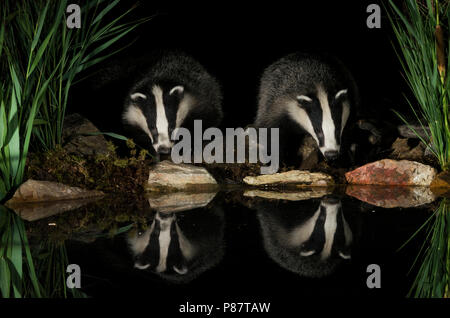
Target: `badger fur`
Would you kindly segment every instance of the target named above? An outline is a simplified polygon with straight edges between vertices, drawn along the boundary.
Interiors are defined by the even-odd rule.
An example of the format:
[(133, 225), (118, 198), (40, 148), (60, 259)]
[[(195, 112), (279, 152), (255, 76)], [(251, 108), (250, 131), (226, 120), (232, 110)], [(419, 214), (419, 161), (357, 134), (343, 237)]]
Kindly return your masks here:
[(164, 52), (155, 58), (143, 76), (137, 80), (127, 95), (123, 115), (123, 121), (128, 131), (138, 144), (160, 154), (169, 154), (173, 143), (171, 139), (173, 130), (180, 127), (193, 129), (193, 123), (196, 118), (202, 120), (203, 127), (218, 126), (223, 116), (221, 107), (222, 97), (221, 90), (217, 81), (206, 71), (204, 67), (191, 57), (185, 54), (176, 52)]
[(265, 201), (258, 204), (257, 208), (265, 249), (269, 256), (282, 267), (290, 271), (306, 277), (323, 277), (331, 274), (342, 260), (350, 258), (350, 249), (353, 237), (352, 232), (344, 216), (340, 200), (332, 196), (327, 196), (317, 200), (274, 202)]
[(133, 258), (135, 268), (156, 274), (162, 278), (175, 283), (186, 283), (191, 281), (207, 270), (219, 263), (224, 254), (224, 220), (223, 211), (220, 206), (215, 206), (210, 209), (198, 208), (175, 213), (163, 212), (157, 212), (148, 228), (144, 230), (135, 229), (129, 232), (127, 238), (128, 245)]
[(327, 160), (337, 159), (341, 149), (343, 131), (352, 112), (358, 103), (358, 94), (356, 85), (351, 75), (341, 62), (329, 56), (309, 53), (293, 53), (282, 58), (271, 65), (264, 71), (261, 80), (258, 99), (258, 106), (255, 127), (280, 128), (280, 156), (283, 161), (298, 157), (298, 151), (304, 136), (308, 134), (312, 136), (320, 150)]

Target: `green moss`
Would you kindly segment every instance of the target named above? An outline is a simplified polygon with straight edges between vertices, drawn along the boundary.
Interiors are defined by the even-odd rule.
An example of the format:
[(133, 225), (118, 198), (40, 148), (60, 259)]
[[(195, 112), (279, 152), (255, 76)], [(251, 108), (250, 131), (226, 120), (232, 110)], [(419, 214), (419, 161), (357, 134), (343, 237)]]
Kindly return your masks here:
[(127, 158), (123, 158), (119, 159), (120, 158), (113, 160), (113, 165), (117, 166), (118, 167), (124, 168), (128, 166), (129, 164), (129, 160)]
[(131, 139), (127, 139), (126, 143), (127, 147), (131, 149), (135, 149), (136, 146), (133, 140)]
[(100, 190), (106, 192), (120, 193), (125, 195), (140, 196), (144, 193), (143, 186), (146, 182), (148, 177), (149, 167), (152, 162), (146, 151), (140, 151), (138, 155), (133, 142), (129, 142), (130, 154), (128, 157), (119, 157), (116, 152), (116, 147), (110, 141), (108, 144), (109, 153), (82, 157), (67, 153), (63, 148), (58, 147), (54, 150), (44, 153), (36, 153), (30, 154), (27, 162), (26, 173), (26, 179), (31, 178), (41, 180), (53, 181), (93, 190)]

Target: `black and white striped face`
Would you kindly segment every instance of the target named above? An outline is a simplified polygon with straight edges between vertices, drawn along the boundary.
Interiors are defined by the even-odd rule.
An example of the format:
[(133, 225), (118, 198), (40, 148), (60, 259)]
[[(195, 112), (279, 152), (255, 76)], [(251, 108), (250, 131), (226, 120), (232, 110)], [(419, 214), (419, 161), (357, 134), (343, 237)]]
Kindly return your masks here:
[(148, 136), (155, 151), (160, 154), (169, 154), (173, 145), (171, 138), (170, 138), (174, 129), (180, 126), (187, 114), (188, 109), (185, 100), (184, 86), (162, 85), (153, 85), (148, 91), (144, 88), (131, 93), (128, 104), (122, 117), (126, 123), (141, 130)]
[(334, 254), (344, 259), (350, 259), (349, 247), (352, 241), (352, 233), (346, 221), (342, 212), (341, 202), (334, 198), (323, 198), (319, 207), (313, 215), (301, 225), (293, 229), (288, 235), (287, 240), (291, 246), (301, 246), (300, 255), (306, 257), (314, 255), (320, 255), (320, 260), (326, 260)]
[(291, 117), (296, 122), (315, 139), (321, 152), (327, 160), (334, 160), (338, 157), (340, 150), (342, 132), (347, 122), (350, 112), (350, 106), (347, 89), (343, 88), (335, 92), (327, 92), (322, 85), (317, 85), (314, 91), (309, 94), (299, 94), (295, 96), (295, 102), (289, 103), (288, 110)]
[(265, 249), (269, 256), (283, 268), (306, 277), (324, 277), (330, 275), (344, 259), (350, 259), (353, 236), (351, 229), (344, 215), (341, 202), (338, 197), (330, 194), (319, 199), (297, 200), (264, 201), (257, 203), (258, 216), (260, 223)]
[(145, 231), (139, 231), (132, 233), (128, 238), (128, 242), (132, 253), (134, 257), (134, 267), (143, 270), (148, 269), (157, 273), (170, 273), (184, 275), (188, 272), (187, 262), (194, 256), (194, 248), (191, 243), (187, 240), (183, 233), (176, 223), (176, 218), (175, 214), (157, 213), (151, 227)]

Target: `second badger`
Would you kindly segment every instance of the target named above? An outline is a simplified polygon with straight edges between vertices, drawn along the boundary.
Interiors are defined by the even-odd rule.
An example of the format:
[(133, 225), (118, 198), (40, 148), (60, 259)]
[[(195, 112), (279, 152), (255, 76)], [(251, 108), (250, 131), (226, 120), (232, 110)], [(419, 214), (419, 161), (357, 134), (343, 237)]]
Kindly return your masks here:
[(123, 121), (127, 129), (138, 144), (154, 151), (159, 154), (169, 154), (173, 145), (171, 137), (173, 130), (180, 127), (192, 129), (194, 120), (201, 119), (204, 127), (218, 126), (223, 116), (221, 107), (222, 96), (219, 84), (196, 60), (182, 53), (168, 52), (155, 56), (148, 69), (132, 88), (126, 98), (123, 116)]
[(255, 125), (259, 127), (280, 128), (280, 157), (286, 161), (295, 160), (304, 136), (308, 134), (314, 138), (321, 152), (327, 160), (335, 160), (340, 153), (343, 132), (350, 115), (358, 103), (358, 94), (356, 84), (348, 70), (336, 59), (323, 55), (314, 55), (306, 53), (296, 53), (285, 56), (271, 65), (265, 70), (261, 80), (257, 114)]

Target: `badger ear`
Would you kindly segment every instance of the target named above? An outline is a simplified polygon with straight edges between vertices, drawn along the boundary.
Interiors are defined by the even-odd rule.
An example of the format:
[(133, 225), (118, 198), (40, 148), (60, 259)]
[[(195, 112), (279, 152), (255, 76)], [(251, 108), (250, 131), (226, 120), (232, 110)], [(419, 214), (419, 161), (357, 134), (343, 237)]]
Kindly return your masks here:
[(176, 86), (174, 87), (170, 90), (169, 95), (178, 94), (178, 95), (182, 95), (184, 91), (184, 87), (182, 86)]
[(343, 95), (347, 94), (348, 90), (347, 89), (343, 89), (343, 90), (338, 91), (336, 95), (335, 94), (335, 99), (336, 99)]
[(137, 101), (139, 98), (146, 99), (147, 99), (147, 96), (144, 94), (137, 92), (136, 92), (132, 94), (131, 93), (130, 97), (133, 101)]
[(339, 256), (343, 259), (351, 259), (351, 257), (350, 253), (341, 251), (339, 251)]
[(188, 271), (188, 268), (187, 267), (183, 265), (182, 267), (181, 265), (181, 268), (176, 267), (178, 266), (173, 266), (174, 271), (179, 274), (181, 275), (185, 275)]
[(305, 95), (299, 95), (296, 97), (299, 102), (304, 101), (308, 102), (312, 102), (312, 99), (309, 97)]
[(300, 254), (300, 255), (305, 257), (313, 255), (316, 251), (314, 250), (303, 250), (305, 251), (301, 251)]
[(134, 265), (134, 269), (135, 268), (143, 270), (146, 269), (150, 267), (150, 264), (147, 264), (143, 265), (139, 263), (135, 263)]

